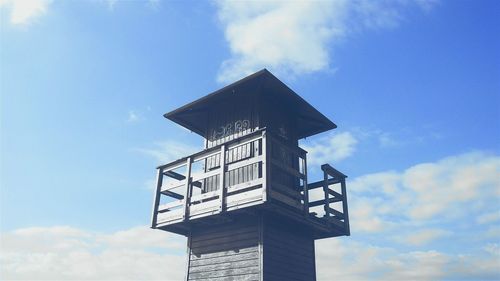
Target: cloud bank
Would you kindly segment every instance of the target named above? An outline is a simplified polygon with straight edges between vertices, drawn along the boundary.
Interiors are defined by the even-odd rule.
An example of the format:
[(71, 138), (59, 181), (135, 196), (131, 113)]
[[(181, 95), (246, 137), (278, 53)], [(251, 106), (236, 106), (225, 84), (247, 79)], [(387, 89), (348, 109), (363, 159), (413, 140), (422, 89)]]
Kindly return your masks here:
[(263, 68), (267, 68), (281, 76), (302, 74), (331, 69), (331, 55), (333, 47), (347, 38), (352, 34), (368, 29), (394, 28), (405, 19), (405, 15), (409, 10), (418, 9), (426, 11), (431, 10), (436, 1), (428, 0), (382, 1), (357, 0), (349, 1), (345, 0), (325, 1), (237, 1), (221, 0), (216, 2), (218, 17), (224, 31), (225, 38), (228, 43), (231, 56), (221, 64), (217, 80), (222, 83), (231, 82)]
[[(417, 164), (402, 171), (389, 171), (362, 176), (348, 182), (352, 236), (316, 241), (317, 280), (489, 280), (500, 280), (499, 202), (500, 198), (500, 157), (481, 152), (475, 152), (447, 157), (434, 162)], [(43, 279), (66, 280), (182, 280), (184, 272), (185, 252), (185, 239), (165, 232), (142, 227), (136, 227), (108, 234), (98, 233), (65, 226), (24, 228), (1, 234), (0, 241), (0, 280), (39, 280)]]

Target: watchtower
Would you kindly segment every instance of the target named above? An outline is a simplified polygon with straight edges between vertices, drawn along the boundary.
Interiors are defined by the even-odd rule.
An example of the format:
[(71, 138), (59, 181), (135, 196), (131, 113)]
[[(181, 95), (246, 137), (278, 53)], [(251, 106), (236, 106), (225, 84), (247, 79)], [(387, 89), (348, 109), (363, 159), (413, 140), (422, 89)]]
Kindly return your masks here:
[(152, 216), (152, 228), (177, 233), (188, 237), (188, 256), (185, 280), (308, 280), (316, 280), (314, 240), (350, 234), (345, 180), (346, 176), (327, 164), (322, 165), (323, 179), (312, 183), (308, 183), (306, 151), (299, 147), (297, 140), (336, 128), (336, 125), (304, 100), (268, 71), (264, 69), (219, 90), (164, 115), (168, 119), (202, 136), (205, 141), (205, 149), (168, 164), (159, 166)]

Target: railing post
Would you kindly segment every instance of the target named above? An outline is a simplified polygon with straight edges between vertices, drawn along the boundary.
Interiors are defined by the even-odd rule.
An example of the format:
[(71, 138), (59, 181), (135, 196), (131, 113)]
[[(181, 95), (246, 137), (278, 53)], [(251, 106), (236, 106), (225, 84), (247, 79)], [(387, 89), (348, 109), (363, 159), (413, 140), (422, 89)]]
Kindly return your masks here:
[(303, 193), (304, 207), (304, 212), (306, 217), (309, 216), (309, 201), (308, 192), (307, 173), (307, 163), (306, 154), (304, 154), (303, 157), (303, 172), (304, 176), (303, 183), (303, 189), (304, 195)]
[(221, 145), (220, 158), (220, 164), (219, 185), (219, 212), (223, 212), (225, 208), (225, 182), (226, 162), (226, 156), (225, 158), (226, 145)]
[(330, 214), (329, 200), (328, 183), (328, 175), (327, 171), (323, 170), (324, 174), (323, 188), (324, 194), (324, 203), (325, 217), (328, 218), (329, 218)]
[(191, 178), (192, 158), (188, 156), (186, 163), (186, 172), (185, 181), (186, 179), (185, 188), (184, 200), (183, 209), (183, 220), (187, 220), (189, 217), (189, 209), (191, 193), (191, 189), (192, 185), (191, 184)]
[(349, 217), (348, 213), (347, 196), (346, 185), (345, 181), (345, 177), (342, 177), (341, 182), (342, 200), (343, 198), (342, 204), (343, 208), (344, 222), (346, 230), (346, 235), (349, 236), (350, 234)]
[(157, 223), (157, 212), (160, 200), (162, 183), (163, 179), (163, 168), (158, 168), (157, 174), (156, 187), (156, 191), (154, 194), (154, 198), (152, 210), (152, 215), (151, 228), (155, 228)]
[(263, 194), (262, 194), (264, 202), (268, 201), (268, 193), (270, 192), (271, 178), (270, 168), (271, 164), (271, 137), (267, 136), (268, 132), (267, 131), (263, 131), (262, 136), (262, 153), (263, 157), (262, 166), (263, 189)]

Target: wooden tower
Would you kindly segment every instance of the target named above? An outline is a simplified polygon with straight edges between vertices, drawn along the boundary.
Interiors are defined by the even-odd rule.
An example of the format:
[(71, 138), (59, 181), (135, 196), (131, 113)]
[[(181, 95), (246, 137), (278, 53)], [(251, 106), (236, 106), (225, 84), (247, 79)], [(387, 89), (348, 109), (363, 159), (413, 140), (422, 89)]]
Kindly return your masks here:
[(205, 141), (205, 149), (176, 161), (158, 167), (158, 175), (152, 215), (152, 228), (177, 233), (188, 237), (188, 255), (185, 280), (258, 280), (262, 281), (303, 280), (316, 280), (314, 240), (323, 238), (350, 235), (345, 180), (346, 176), (327, 164), (321, 166), (324, 177), (320, 181), (308, 183), (306, 152), (298, 146), (298, 140), (335, 128), (335, 124), (319, 112), (269, 72), (265, 69), (164, 115), (168, 119), (202, 136)]

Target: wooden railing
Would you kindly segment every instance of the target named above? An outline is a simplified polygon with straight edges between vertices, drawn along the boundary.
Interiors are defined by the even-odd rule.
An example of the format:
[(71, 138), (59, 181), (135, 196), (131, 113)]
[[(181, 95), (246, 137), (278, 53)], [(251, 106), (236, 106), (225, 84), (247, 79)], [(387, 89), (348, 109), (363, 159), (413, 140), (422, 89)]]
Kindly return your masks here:
[[(332, 167), (328, 163), (321, 166), (324, 176), (324, 180), (309, 184), (308, 191), (312, 191), (318, 188), (323, 188), (323, 199), (309, 202), (307, 208), (311, 208), (319, 206), (323, 206), (324, 214), (322, 218), (326, 224), (338, 229), (340, 231), (345, 235), (350, 235), (350, 231), (347, 200), (346, 181), (347, 176)], [(336, 202), (341, 202), (341, 210), (333, 206)], [(318, 217), (317, 213), (311, 211), (311, 215)], [(333, 187), (338, 187), (340, 185), (337, 192)]]
[(265, 180), (266, 168), (265, 156), (266, 152), (266, 129), (261, 129), (245, 136), (199, 152), (165, 165), (158, 167), (157, 183), (153, 207), (152, 222), (152, 228), (164, 224), (170, 224), (211, 215), (222, 212), (262, 203), (266, 201), (266, 184)]
[[(324, 180), (308, 184), (307, 177), (307, 152), (299, 147), (289, 144), (282, 138), (274, 135), (264, 128), (244, 136), (207, 149), (165, 165), (159, 166), (152, 218), (152, 228), (177, 223), (264, 203), (268, 201), (275, 202), (309, 219), (320, 221), (349, 235), (349, 226), (345, 180), (346, 176), (327, 164), (320, 166), (324, 174)], [(323, 199), (309, 202), (310, 192), (323, 187)], [(320, 217), (310, 209), (323, 205), (324, 216)], [(338, 202), (342, 202), (341, 210), (333, 204)], [(341, 189), (334, 190), (338, 183)]]

